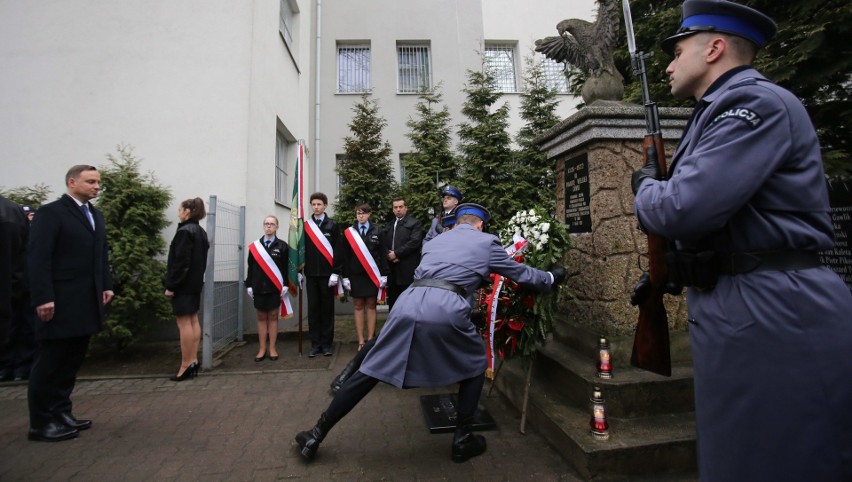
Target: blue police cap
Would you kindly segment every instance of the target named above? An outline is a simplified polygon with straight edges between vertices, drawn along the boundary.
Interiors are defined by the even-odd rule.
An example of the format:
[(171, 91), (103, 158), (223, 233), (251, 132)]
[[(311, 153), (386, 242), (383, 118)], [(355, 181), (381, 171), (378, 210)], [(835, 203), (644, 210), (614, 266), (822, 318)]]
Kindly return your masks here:
[(460, 190), (455, 187), (456, 186), (448, 185), (442, 189), (441, 194), (442, 197), (448, 195), (454, 197), (460, 201), (462, 200), (463, 196)]
[(457, 218), (467, 214), (475, 215), (481, 219), (485, 222), (488, 222), (490, 219), (490, 214), (488, 210), (484, 207), (478, 204), (472, 203), (464, 203), (456, 207), (455, 214)]
[(456, 209), (452, 209), (449, 213), (444, 214), (441, 220), (442, 227), (446, 228), (455, 225), (457, 220)]
[(680, 39), (699, 32), (720, 32), (746, 38), (761, 48), (775, 33), (778, 27), (771, 18), (760, 12), (749, 7), (725, 0), (685, 0), (682, 6), (682, 24), (676, 34), (665, 39), (661, 44), (662, 49), (668, 54), (673, 55), (675, 45)]

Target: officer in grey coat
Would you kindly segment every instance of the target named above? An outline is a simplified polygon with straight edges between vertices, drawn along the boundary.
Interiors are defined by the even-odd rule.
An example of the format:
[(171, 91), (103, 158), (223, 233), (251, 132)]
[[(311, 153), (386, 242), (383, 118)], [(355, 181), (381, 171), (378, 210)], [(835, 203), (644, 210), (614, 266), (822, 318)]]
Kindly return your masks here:
[(670, 253), (669, 274), (688, 286), (689, 332), (693, 352), (699, 476), (702, 481), (762, 480), (852, 481), (852, 293), (835, 273), (820, 265), (818, 251), (829, 249), (835, 244), (817, 135), (801, 102), (790, 92), (772, 83), (749, 65), (757, 51), (775, 32), (775, 22), (756, 10), (727, 1), (687, 0), (683, 5), (683, 28), (662, 44), (674, 57), (667, 70), (673, 95), (695, 98), (698, 102), (674, 156), (668, 179), (661, 179), (655, 163), (634, 173), (635, 212), (643, 228), (676, 241), (676, 250)]
[(358, 371), (347, 380), (313, 428), (295, 436), (301, 454), (310, 461), (330, 429), (350, 411), (380, 381), (402, 388), (433, 387), (459, 383), (458, 425), (453, 439), (452, 458), (456, 463), (484, 453), (486, 446), (484, 437), (472, 433), (473, 415), (478, 404), (487, 364), (482, 338), (470, 320), (473, 294), (492, 272), (501, 274), (533, 290), (546, 292), (565, 277), (564, 269), (556, 266), (548, 273), (511, 260), (496, 237), (481, 231), (491, 215), (481, 206), (470, 203), (459, 205), (456, 211), (457, 223), (454, 229), (435, 238), (425, 245), (421, 262), (416, 271), (414, 282), (400, 297), (375, 343)]

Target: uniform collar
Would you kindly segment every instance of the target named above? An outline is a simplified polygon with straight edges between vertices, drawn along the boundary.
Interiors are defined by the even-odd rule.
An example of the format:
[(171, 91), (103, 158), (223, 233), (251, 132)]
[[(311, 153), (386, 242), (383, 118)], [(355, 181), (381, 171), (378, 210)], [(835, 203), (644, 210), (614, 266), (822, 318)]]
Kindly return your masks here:
[(710, 85), (702, 98), (700, 102), (711, 103), (723, 92), (728, 90), (722, 87), (748, 77), (763, 77), (759, 72), (749, 65), (743, 65), (731, 69), (723, 74)]

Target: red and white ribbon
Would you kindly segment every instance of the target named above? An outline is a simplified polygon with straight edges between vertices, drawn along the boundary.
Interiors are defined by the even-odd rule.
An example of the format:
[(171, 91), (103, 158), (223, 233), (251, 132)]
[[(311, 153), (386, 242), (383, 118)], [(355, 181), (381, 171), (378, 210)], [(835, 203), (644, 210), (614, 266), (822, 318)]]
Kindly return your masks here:
[[(259, 266), (269, 278), (280, 292), (284, 290), (284, 279), (279, 269), (269, 254), (259, 240), (255, 240), (249, 247), (250, 252)], [(293, 316), (294, 312), (290, 300), (289, 294), (282, 296), (280, 316), (285, 319)]]
[(377, 300), (381, 303), (385, 301), (386, 297), (386, 288), (381, 287), (381, 274), (377, 265), (367, 247), (354, 227), (350, 227), (343, 232), (351, 247), (353, 252), (372, 281), (378, 289)]
[[(494, 348), (494, 334), (500, 293), (504, 284), (505, 278), (501, 275), (496, 274), (491, 274), (493, 285), (492, 291), (486, 299), (486, 303), (488, 308), (488, 342), (486, 346), (487, 366), (486, 375), (489, 379), (493, 379), (496, 356)], [(528, 241), (517, 234), (513, 236), (513, 243), (505, 248), (508, 255), (520, 262), (519, 258), (529, 245)]]

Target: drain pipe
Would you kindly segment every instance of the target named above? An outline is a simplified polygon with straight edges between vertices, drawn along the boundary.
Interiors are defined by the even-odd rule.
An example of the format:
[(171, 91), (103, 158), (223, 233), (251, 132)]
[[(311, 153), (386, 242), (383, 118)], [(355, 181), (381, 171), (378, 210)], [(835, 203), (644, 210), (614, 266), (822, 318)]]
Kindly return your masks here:
[(314, 161), (314, 176), (315, 192), (321, 191), (319, 175), (320, 169), (321, 112), (321, 10), (321, 0), (317, 0), (316, 5), (316, 47), (315, 92), (316, 99), (315, 104), (315, 138)]

